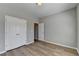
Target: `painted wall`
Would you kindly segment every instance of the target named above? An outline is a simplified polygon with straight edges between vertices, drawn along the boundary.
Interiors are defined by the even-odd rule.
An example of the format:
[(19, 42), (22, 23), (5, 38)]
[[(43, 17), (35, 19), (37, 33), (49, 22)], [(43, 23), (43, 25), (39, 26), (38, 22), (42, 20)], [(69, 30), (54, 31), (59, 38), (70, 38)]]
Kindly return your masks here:
[(4, 16), (1, 15), (5, 15), (1, 12), (0, 13), (0, 52), (3, 52), (5, 49), (5, 39), (4, 41), (5, 37), (5, 23)]
[(34, 23), (38, 23), (38, 20), (28, 20), (27, 25), (27, 35), (28, 43), (30, 43), (34, 41), (35, 40), (31, 38), (34, 38)]
[(45, 30), (44, 36), (45, 34), (45, 41), (53, 42), (57, 44), (64, 45), (69, 47), (73, 47), (76, 48), (77, 46), (77, 40), (76, 36), (77, 32), (76, 33), (77, 28), (76, 23), (77, 25), (76, 14), (76, 10), (74, 9), (70, 9), (72, 10), (68, 10), (64, 12), (63, 12), (53, 15), (40, 19), (40, 22), (43, 22), (45, 24), (45, 28), (44, 32)]
[(28, 43), (35, 41), (33, 39), (34, 35), (33, 30), (34, 32), (33, 23), (37, 22), (38, 24), (38, 19), (33, 19), (33, 18), (26, 15), (26, 13), (21, 13), (23, 12), (19, 11), (8, 10), (2, 7), (1, 9), (0, 7), (0, 53), (2, 53), (5, 49), (5, 15), (14, 16), (15, 17), (22, 18), (27, 20), (27, 40), (28, 38), (27, 43)]
[(77, 43), (78, 53), (79, 51), (79, 4), (77, 7)]

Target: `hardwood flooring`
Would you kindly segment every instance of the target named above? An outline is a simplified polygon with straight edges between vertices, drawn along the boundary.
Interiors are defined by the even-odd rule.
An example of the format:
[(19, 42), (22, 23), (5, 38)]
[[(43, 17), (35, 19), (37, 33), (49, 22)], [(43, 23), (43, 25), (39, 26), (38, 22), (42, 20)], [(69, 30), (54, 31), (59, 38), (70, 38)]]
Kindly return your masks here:
[(0, 56), (78, 56), (78, 54), (76, 50), (72, 49), (59, 46), (52, 44), (40, 41), (33, 43), (32, 44), (20, 47), (6, 52), (7, 53), (5, 53)]

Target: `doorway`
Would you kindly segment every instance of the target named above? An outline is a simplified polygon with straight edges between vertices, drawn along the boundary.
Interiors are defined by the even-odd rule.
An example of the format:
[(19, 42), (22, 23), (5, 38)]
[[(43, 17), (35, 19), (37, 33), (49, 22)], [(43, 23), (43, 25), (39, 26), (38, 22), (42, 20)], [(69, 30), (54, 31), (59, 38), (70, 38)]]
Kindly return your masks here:
[(38, 41), (38, 23), (34, 23), (34, 41)]

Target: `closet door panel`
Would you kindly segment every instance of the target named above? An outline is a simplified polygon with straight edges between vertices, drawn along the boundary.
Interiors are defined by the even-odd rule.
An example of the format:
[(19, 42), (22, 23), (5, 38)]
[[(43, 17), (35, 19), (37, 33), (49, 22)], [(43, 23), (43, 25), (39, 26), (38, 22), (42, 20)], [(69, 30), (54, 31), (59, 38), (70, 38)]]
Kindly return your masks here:
[(9, 16), (5, 17), (5, 35), (6, 33), (5, 38), (5, 44), (6, 50), (8, 50), (16, 48), (25, 44), (26, 44), (26, 20), (13, 17)]

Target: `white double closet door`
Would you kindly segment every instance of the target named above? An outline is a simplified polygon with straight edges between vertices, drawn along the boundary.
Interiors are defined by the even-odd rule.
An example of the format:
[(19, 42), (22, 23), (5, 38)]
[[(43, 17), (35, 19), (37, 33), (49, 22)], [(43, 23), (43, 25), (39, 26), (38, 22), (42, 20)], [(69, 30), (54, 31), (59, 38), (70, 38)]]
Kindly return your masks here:
[(10, 16), (5, 16), (5, 48), (6, 50), (10, 50), (21, 46), (26, 44), (27, 38), (27, 34), (26, 36), (27, 30), (26, 32), (27, 28), (27, 24), (26, 20), (14, 17)]

